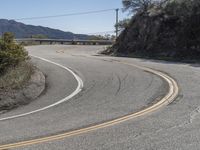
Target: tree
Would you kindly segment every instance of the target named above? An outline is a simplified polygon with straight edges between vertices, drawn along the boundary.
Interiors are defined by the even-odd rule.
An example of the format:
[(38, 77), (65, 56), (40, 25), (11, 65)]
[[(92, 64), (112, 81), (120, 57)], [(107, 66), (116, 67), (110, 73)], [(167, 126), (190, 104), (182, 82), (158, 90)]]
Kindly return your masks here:
[(119, 31), (121, 31), (125, 29), (127, 26), (128, 28), (129, 22), (130, 24), (130, 19), (126, 19), (119, 21), (119, 23), (115, 25), (115, 27), (118, 26)]
[(124, 8), (125, 12), (127, 10), (131, 10), (131, 12), (136, 12), (140, 10), (147, 10), (149, 6), (153, 3), (153, 0), (122, 0), (122, 1)]

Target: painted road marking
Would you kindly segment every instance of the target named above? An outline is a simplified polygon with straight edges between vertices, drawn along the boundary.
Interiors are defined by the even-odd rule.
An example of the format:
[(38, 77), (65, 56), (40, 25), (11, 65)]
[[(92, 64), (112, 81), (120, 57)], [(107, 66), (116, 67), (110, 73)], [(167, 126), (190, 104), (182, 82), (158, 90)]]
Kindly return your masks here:
[(113, 126), (120, 123), (146, 115), (151, 113), (157, 110), (162, 107), (167, 105), (176, 99), (177, 95), (178, 97), (179, 90), (177, 82), (172, 78), (166, 74), (162, 73), (163, 72), (158, 71), (145, 67), (143, 67), (128, 63), (124, 62), (118, 62), (120, 63), (135, 67), (151, 73), (156, 75), (162, 78), (167, 82), (169, 86), (169, 90), (167, 94), (161, 100), (155, 104), (138, 112), (121, 117), (113, 120), (109, 121), (96, 125), (87, 127), (80, 129), (75, 130), (51, 136), (29, 140), (16, 143), (7, 144), (3, 145), (0, 146), (0, 150), (8, 149), (12, 148), (16, 148), (24, 146), (28, 146), (41, 143), (53, 141), (66, 138), (69, 137), (86, 133), (96, 130), (101, 129), (107, 127)]
[(62, 65), (51, 61), (40, 57), (31, 55), (33, 57), (44, 61), (55, 65), (68, 71), (73, 75), (76, 80), (78, 84), (77, 88), (68, 96), (57, 102), (52, 104), (36, 110), (29, 112), (25, 113), (12, 116), (3, 118), (0, 118), (0, 121), (3, 121), (17, 118), (22, 117), (23, 117), (36, 113), (43, 111), (56, 106), (69, 100), (75, 96), (82, 91), (83, 86), (83, 82), (81, 78), (74, 72), (70, 69)]

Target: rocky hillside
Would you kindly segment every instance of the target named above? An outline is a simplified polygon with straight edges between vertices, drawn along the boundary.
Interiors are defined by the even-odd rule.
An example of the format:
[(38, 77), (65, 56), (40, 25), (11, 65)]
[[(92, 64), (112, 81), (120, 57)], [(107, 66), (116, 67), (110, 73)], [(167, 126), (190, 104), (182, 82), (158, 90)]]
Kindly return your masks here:
[(59, 30), (49, 28), (40, 26), (26, 25), (22, 23), (12, 20), (0, 19), (0, 37), (3, 33), (7, 32), (11, 32), (14, 33), (16, 38), (29, 38), (36, 35), (43, 35), (49, 38), (58, 39), (79, 39), (84, 40), (89, 38), (89, 36), (87, 35), (78, 34), (74, 34), (70, 32), (66, 32)]
[(162, 6), (155, 5), (145, 11), (141, 11), (136, 14), (132, 19), (128, 26), (121, 34), (114, 45), (106, 52), (108, 53), (116, 55), (134, 56), (141, 57), (170, 58), (183, 60), (186, 59), (200, 59), (200, 0), (180, 0), (175, 1), (173, 0)]

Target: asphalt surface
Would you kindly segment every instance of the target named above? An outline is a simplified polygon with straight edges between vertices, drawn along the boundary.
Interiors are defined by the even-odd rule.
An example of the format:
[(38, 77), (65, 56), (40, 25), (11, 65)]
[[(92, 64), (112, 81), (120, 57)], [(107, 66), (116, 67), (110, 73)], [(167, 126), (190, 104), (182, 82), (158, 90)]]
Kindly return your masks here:
[[(153, 113), (135, 120), (131, 120), (114, 126), (60, 140), (18, 148), (19, 149), (41, 149), (52, 150), (57, 149), (61, 150), (72, 149), (76, 150), (79, 149), (83, 150), (94, 149), (128, 150), (139, 149), (149, 150), (160, 149), (186, 149), (199, 149), (200, 145), (200, 94), (199, 90), (200, 86), (200, 66), (198, 65), (171, 63), (129, 58), (118, 58), (102, 56), (97, 56), (97, 52), (103, 49), (103, 46), (36, 46), (27, 48), (30, 54), (42, 57), (70, 68), (78, 74), (84, 80), (84, 88), (82, 92), (69, 101), (57, 106), (38, 113), (23, 117), (5, 121), (0, 121), (0, 144), (5, 144), (47, 136), (84, 127), (90, 125), (96, 124), (132, 113), (142, 109), (152, 104), (154, 100), (164, 96), (168, 89), (166, 82), (154, 75), (149, 73), (127, 65), (116, 62), (121, 61), (148, 67), (163, 71), (176, 79), (181, 90), (178, 98), (171, 104)], [(73, 76), (67, 71), (52, 64), (36, 59), (31, 60), (47, 75), (47, 90), (37, 100), (26, 106), (18, 108), (0, 116), (2, 118), (34, 110), (51, 104), (59, 100), (68, 95), (75, 90), (77, 83)]]

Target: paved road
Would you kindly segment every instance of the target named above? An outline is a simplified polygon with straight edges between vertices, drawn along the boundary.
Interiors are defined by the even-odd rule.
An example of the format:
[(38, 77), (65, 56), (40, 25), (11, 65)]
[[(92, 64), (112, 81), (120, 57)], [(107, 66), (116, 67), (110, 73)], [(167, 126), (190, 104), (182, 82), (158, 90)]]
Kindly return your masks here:
[[(23, 117), (5, 121), (0, 121), (0, 143), (4, 144), (48, 136), (99, 123), (126, 115), (142, 109), (152, 104), (154, 100), (164, 96), (168, 89), (167, 83), (157, 76), (128, 65), (118, 63), (114, 60), (126, 62), (150, 67), (165, 72), (177, 80), (181, 90), (178, 98), (171, 104), (153, 113), (135, 120), (130, 120), (114, 126), (67, 138), (55, 141), (24, 147), (18, 149), (48, 149), (62, 149), (75, 149), (73, 150), (82, 149), (120, 149), (142, 149), (146, 150), (155, 149), (199, 149), (200, 143), (200, 131), (199, 127), (200, 123), (200, 100), (199, 102), (200, 95), (199, 91), (200, 85), (200, 66), (194, 65), (159, 62), (138, 59), (105, 57), (96, 55), (98, 51), (103, 49), (103, 46), (35, 46), (27, 48), (30, 54), (42, 57), (70, 68), (78, 74), (84, 80), (84, 87), (83, 91), (69, 101), (57, 106), (38, 113)], [(75, 90), (77, 83), (73, 76), (67, 71), (52, 64), (36, 59), (31, 60), (47, 75), (47, 90), (37, 100), (26, 106), (14, 110), (0, 116), (2, 118), (22, 113), (43, 107), (53, 103), (65, 97)]]

